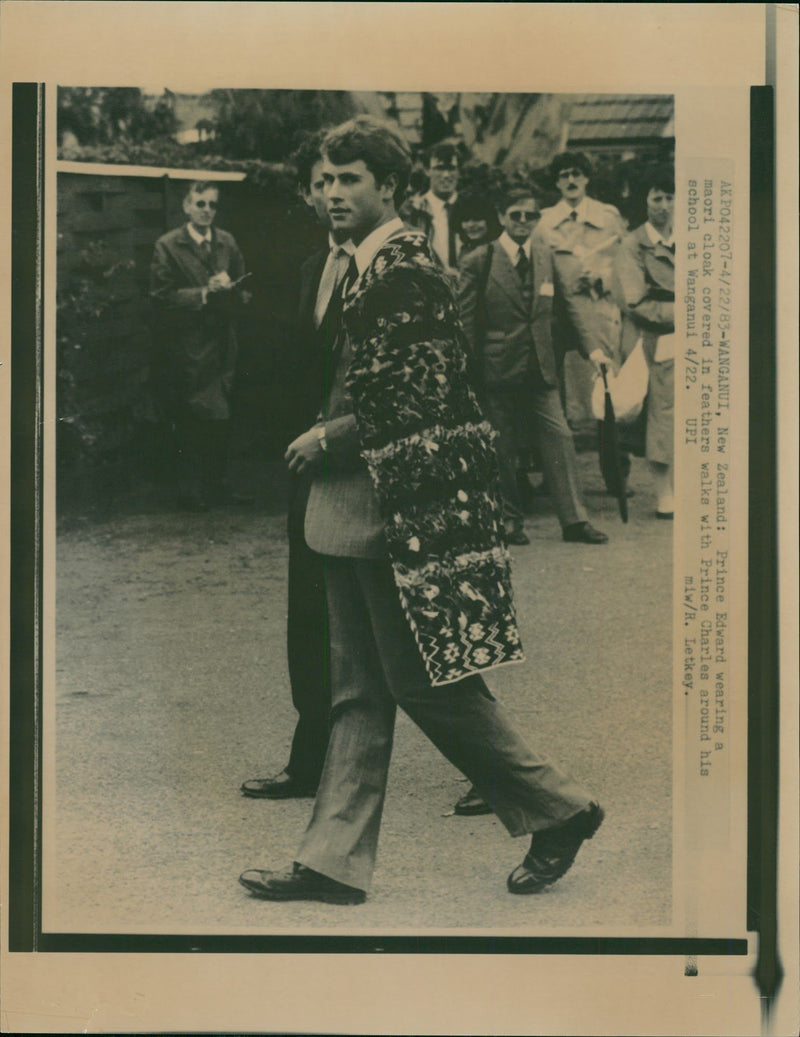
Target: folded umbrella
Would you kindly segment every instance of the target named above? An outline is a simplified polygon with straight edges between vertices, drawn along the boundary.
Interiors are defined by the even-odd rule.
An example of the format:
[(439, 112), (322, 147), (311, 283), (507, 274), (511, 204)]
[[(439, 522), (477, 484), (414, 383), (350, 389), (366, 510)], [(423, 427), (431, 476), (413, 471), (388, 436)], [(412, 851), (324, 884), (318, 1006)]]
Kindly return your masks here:
[(604, 416), (600, 424), (600, 464), (607, 486), (617, 499), (620, 515), (623, 523), (627, 523), (628, 519), (626, 476), (622, 465), (621, 452), (617, 422), (607, 377), (607, 365), (600, 364), (604, 388)]

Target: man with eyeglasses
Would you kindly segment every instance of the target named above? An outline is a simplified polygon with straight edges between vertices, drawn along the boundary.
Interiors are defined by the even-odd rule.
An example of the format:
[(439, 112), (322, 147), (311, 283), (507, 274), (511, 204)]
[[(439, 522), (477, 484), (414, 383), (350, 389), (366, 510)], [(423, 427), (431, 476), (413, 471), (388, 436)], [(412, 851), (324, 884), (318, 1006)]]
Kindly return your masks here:
[[(615, 207), (590, 197), (587, 192), (592, 170), (588, 157), (580, 151), (567, 151), (556, 156), (551, 163), (552, 178), (562, 198), (555, 206), (543, 210), (537, 234), (551, 249), (555, 273), (554, 343), (559, 371), (559, 381), (563, 381), (563, 369), (566, 351), (575, 351), (589, 362), (593, 371), (599, 374), (601, 364), (611, 364), (610, 357), (617, 355), (621, 330), (620, 315), (612, 294), (611, 272), (614, 259), (625, 231), (621, 216)], [(591, 385), (587, 379), (585, 400), (574, 401), (588, 416)]]
[(164, 417), (173, 431), (173, 450), (179, 507), (192, 511), (204, 511), (227, 498), (227, 444), (230, 415), (230, 401), (237, 351), (235, 311), (243, 296), (236, 285), (246, 275), (243, 257), (232, 234), (214, 227), (220, 192), (215, 184), (197, 180), (190, 184), (182, 205), (188, 222), (157, 239), (151, 264), (150, 297), (153, 307), (153, 327), (156, 343), (155, 386)]
[(523, 506), (517, 474), (519, 456), (536, 444), (566, 542), (602, 544), (609, 538), (589, 523), (579, 484), (573, 438), (565, 418), (558, 391), (557, 369), (551, 334), (551, 324), (554, 293), (552, 260), (548, 247), (532, 234), (540, 219), (538, 202), (527, 189), (516, 189), (505, 196), (498, 214), (503, 231), (496, 242), (481, 247), (464, 257), (460, 270), (459, 307), (487, 415), (497, 431), (506, 538), (509, 543), (520, 545), (530, 543), (523, 527)]

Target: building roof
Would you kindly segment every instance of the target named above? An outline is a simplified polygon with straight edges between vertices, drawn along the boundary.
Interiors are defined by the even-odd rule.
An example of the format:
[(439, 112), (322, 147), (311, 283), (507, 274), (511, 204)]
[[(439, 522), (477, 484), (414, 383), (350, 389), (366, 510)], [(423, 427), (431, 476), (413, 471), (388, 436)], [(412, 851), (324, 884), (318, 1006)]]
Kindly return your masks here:
[(580, 142), (611, 140), (625, 140), (633, 143), (638, 140), (670, 137), (674, 135), (674, 103), (672, 95), (590, 94), (563, 94), (563, 100), (571, 105), (569, 143), (573, 146)]

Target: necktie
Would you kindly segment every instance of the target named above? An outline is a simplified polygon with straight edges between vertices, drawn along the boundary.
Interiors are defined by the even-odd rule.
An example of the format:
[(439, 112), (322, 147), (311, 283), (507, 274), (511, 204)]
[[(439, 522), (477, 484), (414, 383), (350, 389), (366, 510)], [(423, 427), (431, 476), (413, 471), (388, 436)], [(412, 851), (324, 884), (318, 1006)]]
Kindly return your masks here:
[(346, 273), (342, 281), (341, 295), (343, 300), (345, 299), (359, 275), (358, 267), (354, 255), (350, 255)]
[(319, 328), (327, 311), (336, 288), (340, 285), (347, 271), (350, 257), (348, 252), (340, 246), (335, 246), (331, 251), (324, 267), (317, 294), (314, 315), (315, 326)]
[(524, 249), (521, 245), (519, 248), (518, 257), (515, 266), (520, 280), (524, 285), (526, 282), (529, 269), (529, 261)]
[(354, 258), (351, 254), (346, 272), (335, 292), (325, 316), (324, 323), (325, 336), (324, 341), (324, 347), (326, 354), (326, 362), (324, 400), (326, 405), (335, 377), (336, 371), (344, 346), (345, 335), (342, 328), (342, 314), (347, 294), (358, 276), (358, 269)]
[(577, 212), (574, 208), (570, 214), (569, 218), (573, 223), (577, 221)]

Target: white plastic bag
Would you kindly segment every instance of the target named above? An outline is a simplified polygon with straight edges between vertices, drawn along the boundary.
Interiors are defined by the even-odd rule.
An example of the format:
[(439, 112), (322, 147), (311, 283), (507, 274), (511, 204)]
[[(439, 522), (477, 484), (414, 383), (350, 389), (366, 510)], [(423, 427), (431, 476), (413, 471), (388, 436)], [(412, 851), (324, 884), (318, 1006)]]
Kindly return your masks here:
[[(648, 390), (649, 370), (640, 339), (624, 363), (616, 378), (609, 370), (606, 375), (617, 422), (624, 424), (629, 424), (636, 420), (641, 412)], [(602, 377), (598, 377), (594, 384), (591, 403), (594, 417), (598, 420), (603, 420), (605, 413), (605, 387)]]

